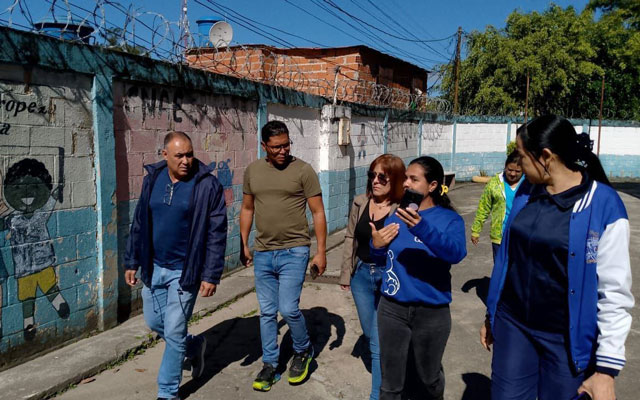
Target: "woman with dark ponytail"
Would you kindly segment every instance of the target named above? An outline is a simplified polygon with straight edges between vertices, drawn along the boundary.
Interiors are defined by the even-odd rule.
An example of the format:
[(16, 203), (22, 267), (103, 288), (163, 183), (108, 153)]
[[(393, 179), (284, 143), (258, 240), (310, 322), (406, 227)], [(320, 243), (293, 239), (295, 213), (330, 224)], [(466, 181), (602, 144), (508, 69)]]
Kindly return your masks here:
[(631, 325), (630, 310), (633, 306), (629, 252), (629, 224), (625, 207), (617, 194), (611, 187), (598, 158), (592, 153), (588, 134), (577, 135), (571, 123), (563, 117), (549, 115), (536, 118), (518, 129), (517, 147), (522, 159), (522, 167), (530, 184), (523, 184), (516, 195), (492, 275), (487, 303), (487, 318), (481, 330), (481, 342), (488, 351), (493, 343), (492, 380), (492, 399), (570, 399), (578, 393), (586, 392), (595, 400), (615, 400), (614, 378), (625, 364), (625, 341)]
[[(407, 387), (423, 386), (424, 390), (419, 396), (426, 399), (443, 399), (445, 381), (441, 361), (451, 328), (451, 319), (449, 307), (451, 300), (451, 265), (460, 262), (466, 255), (464, 221), (454, 210), (447, 195), (448, 189), (444, 184), (444, 172), (440, 163), (432, 157), (420, 157), (410, 163), (405, 173), (404, 190), (418, 193), (422, 200), (405, 208), (398, 208), (395, 213), (387, 218), (384, 228), (378, 230), (372, 225), (372, 235), (371, 258), (379, 265), (384, 267), (381, 290), (382, 294), (378, 308), (378, 322), (382, 381), (380, 391), (380, 400), (400, 399)], [(412, 350), (416, 368), (412, 373), (407, 374), (410, 348)], [(419, 381), (418, 386), (404, 380), (406, 375), (416, 377)]]

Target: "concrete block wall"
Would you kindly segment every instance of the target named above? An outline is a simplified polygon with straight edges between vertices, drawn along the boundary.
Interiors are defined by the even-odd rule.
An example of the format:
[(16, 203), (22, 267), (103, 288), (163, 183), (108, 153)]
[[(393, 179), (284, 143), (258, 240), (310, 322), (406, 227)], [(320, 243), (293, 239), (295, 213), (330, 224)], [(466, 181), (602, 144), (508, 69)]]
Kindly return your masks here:
[(483, 171), (490, 175), (502, 169), (504, 165), (506, 147), (507, 143), (509, 124), (458, 123), (456, 126), (456, 138), (454, 160), (456, 179), (461, 180), (469, 179)]
[(421, 124), (420, 151), (421, 155), (428, 155), (437, 159), (442, 165), (445, 171), (454, 171), (453, 160), (453, 145), (454, 141), (453, 137), (454, 123), (438, 122), (429, 122)]
[[(601, 130), (600, 159), (603, 165), (605, 171), (611, 178), (640, 178), (640, 127), (604, 126)], [(591, 140), (594, 140), (594, 151), (597, 151), (598, 135), (598, 129), (596, 125), (589, 130)]]
[[(116, 81), (114, 85), (114, 124), (116, 164), (118, 213), (118, 251), (121, 269), (132, 216), (140, 193), (145, 172), (142, 166), (162, 160), (161, 152), (165, 134), (171, 130), (183, 131), (191, 137), (196, 158), (211, 167), (224, 188), (228, 215), (228, 237), (225, 258), (225, 270), (230, 270), (238, 266), (240, 246), (239, 217), (242, 199), (242, 186), (244, 170), (257, 156), (258, 139), (256, 135), (257, 129), (256, 102), (241, 98), (194, 91), (187, 91), (181, 88), (139, 83)], [(120, 282), (119, 293), (120, 313), (131, 312), (130, 307), (138, 305), (140, 287), (132, 291), (124, 282)]]
[(68, 73), (53, 73), (38, 69), (26, 70), (20, 66), (0, 65), (0, 152), (0, 369), (19, 358), (24, 358), (98, 328), (98, 303), (99, 275), (96, 263), (96, 193), (91, 106), (91, 79), (86, 76)]

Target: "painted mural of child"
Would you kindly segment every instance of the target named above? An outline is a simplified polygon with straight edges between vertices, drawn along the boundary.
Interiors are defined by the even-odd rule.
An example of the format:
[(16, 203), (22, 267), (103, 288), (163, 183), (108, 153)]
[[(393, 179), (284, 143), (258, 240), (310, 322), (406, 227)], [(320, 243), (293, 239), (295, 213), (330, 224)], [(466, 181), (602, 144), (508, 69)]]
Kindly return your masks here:
[[(34, 320), (36, 294), (39, 287), (53, 306), (60, 318), (68, 319), (70, 312), (69, 305), (60, 292), (54, 266), (56, 261), (53, 245), (47, 226), (47, 222), (57, 201), (62, 201), (62, 185), (53, 190), (51, 175), (42, 162), (29, 158), (23, 159), (9, 167), (4, 180), (4, 200), (14, 210), (0, 220), (0, 231), (9, 230), (10, 242), (15, 278), (17, 279), (18, 299), (22, 302), (25, 340), (31, 340), (35, 337), (37, 326)], [(2, 203), (0, 210), (7, 207)]]

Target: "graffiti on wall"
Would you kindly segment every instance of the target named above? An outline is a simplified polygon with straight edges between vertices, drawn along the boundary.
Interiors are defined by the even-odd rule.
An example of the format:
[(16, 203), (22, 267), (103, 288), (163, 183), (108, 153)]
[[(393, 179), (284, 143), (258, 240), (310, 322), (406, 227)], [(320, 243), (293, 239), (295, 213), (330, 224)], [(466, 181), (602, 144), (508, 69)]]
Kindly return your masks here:
[(231, 159), (227, 159), (226, 161), (214, 162), (210, 163), (209, 166), (216, 174), (218, 180), (222, 186), (226, 189), (232, 187), (233, 183), (234, 171), (232, 171), (230, 167)]
[[(37, 331), (37, 324), (35, 320), (35, 303), (38, 287), (61, 319), (69, 318), (70, 310), (67, 300), (61, 294), (55, 269), (56, 261), (55, 252), (47, 224), (56, 203), (63, 201), (63, 185), (62, 180), (54, 187), (51, 174), (42, 161), (32, 158), (24, 158), (10, 165), (4, 175), (0, 177), (0, 230), (8, 232), (14, 275), (17, 282), (17, 298), (22, 303), (23, 321), (23, 334), (25, 340), (33, 340)], [(4, 281), (8, 275), (7, 262), (3, 260), (0, 266), (0, 280)], [(0, 337), (2, 328), (0, 322)], [(0, 303), (2, 298), (0, 291)]]
[(360, 131), (358, 147), (358, 152), (357, 157), (360, 159), (366, 158), (366, 149), (365, 147), (367, 143), (366, 130), (366, 126), (363, 122), (360, 127)]
[[(16, 118), (22, 113), (35, 114), (40, 114), (44, 115), (49, 113), (49, 108), (34, 101), (29, 102), (10, 99), (0, 99), (0, 111), (4, 111), (4, 115)], [(9, 135), (12, 126), (10, 122), (0, 121), (0, 135)]]
[[(147, 87), (132, 85), (127, 90), (125, 100), (135, 97), (139, 98), (142, 104), (141, 109), (143, 122), (149, 116), (155, 117), (156, 113), (159, 115), (166, 111), (171, 111), (171, 116), (174, 122), (182, 122), (182, 118), (179, 114), (183, 108), (181, 106), (184, 95), (181, 89), (174, 90), (172, 94), (165, 88)], [(125, 109), (132, 112), (131, 106), (125, 102)]]
[(444, 131), (444, 125), (440, 124), (422, 124), (422, 137), (424, 140), (433, 141), (440, 139)]

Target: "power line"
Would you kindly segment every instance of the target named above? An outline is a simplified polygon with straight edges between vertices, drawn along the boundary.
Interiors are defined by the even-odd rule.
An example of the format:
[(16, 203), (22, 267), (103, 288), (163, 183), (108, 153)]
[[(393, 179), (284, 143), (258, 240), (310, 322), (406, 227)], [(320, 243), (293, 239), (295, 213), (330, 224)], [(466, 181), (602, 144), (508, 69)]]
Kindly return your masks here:
[(216, 2), (212, 0), (206, 0), (210, 3), (224, 9), (234, 13), (244, 19), (252, 22), (255, 24), (260, 25), (273, 30), (296, 38), (301, 39), (319, 46), (324, 47), (330, 47), (328, 45), (316, 42), (312, 40), (283, 30), (260, 22), (243, 15), (242, 15), (235, 11)]
[[(438, 63), (441, 61), (426, 58), (426, 57), (417, 56), (390, 43), (374, 33), (369, 29), (363, 26), (363, 29), (358, 28), (319, 2), (321, 0), (311, 0), (311, 2), (326, 12), (335, 17), (355, 30), (366, 36), (371, 40), (381, 42), (385, 44), (391, 48), (395, 49), (397, 53), (401, 54), (408, 58), (415, 60), (419, 63), (428, 62)], [(389, 52), (393, 53), (393, 49)], [(362, 25), (364, 24), (358, 22)], [(380, 44), (377, 45), (381, 46)]]
[[(379, 11), (386, 17), (391, 21), (400, 27), (403, 31), (417, 39), (417, 38), (413, 33), (408, 30), (401, 24), (391, 16), (379, 7), (371, 0), (367, 0), (371, 5)], [(446, 59), (448, 58), (448, 57), (444, 55), (426, 43), (425, 44), (425, 45), (438, 55)]]
[[(246, 23), (241, 21), (236, 18), (232, 18), (227, 15), (228, 19), (249, 30), (259, 35), (267, 38), (285, 47), (294, 47), (294, 45), (290, 43), (285, 40), (278, 37), (255, 26), (250, 23)], [(199, 0), (193, 0), (197, 3), (210, 10), (214, 12), (220, 12), (220, 10), (212, 8), (211, 6), (204, 3)]]
[[(355, 0), (350, 0), (353, 4), (370, 16), (382, 24), (387, 28), (400, 35), (404, 35), (399, 30), (388, 24), (383, 20), (371, 12), (365, 7), (363, 6)], [(434, 51), (426, 45), (426, 43), (414, 42), (414, 44), (418, 45), (422, 48), (432, 52)], [(445, 38), (439, 39), (434, 39), (431, 41), (435, 42), (442, 41), (453, 38), (456, 34), (453, 34)]]

